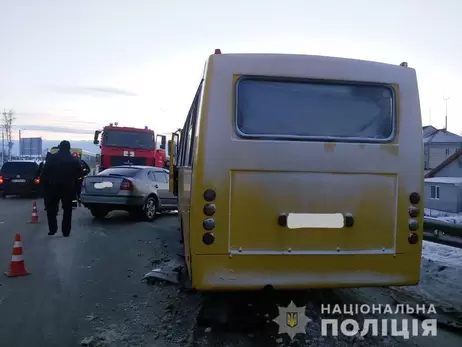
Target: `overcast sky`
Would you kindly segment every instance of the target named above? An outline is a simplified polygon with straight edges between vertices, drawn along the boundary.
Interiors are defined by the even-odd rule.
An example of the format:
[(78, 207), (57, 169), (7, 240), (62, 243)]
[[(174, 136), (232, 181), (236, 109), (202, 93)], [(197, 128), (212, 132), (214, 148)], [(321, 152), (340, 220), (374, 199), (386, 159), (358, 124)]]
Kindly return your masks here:
[(42, 136), (47, 139), (91, 139), (93, 131), (112, 121), (127, 126), (149, 126), (159, 132), (168, 132), (182, 125), (199, 82), (205, 60), (217, 47), (226, 52), (302, 53), (357, 58), (397, 64), (406, 61), (417, 70), (421, 95), (422, 116), (424, 124), (432, 123), (441, 128), (444, 124), (445, 103), (442, 97), (448, 97), (449, 130), (458, 133), (462, 131), (462, 23), (462, 0), (390, 0), (386, 1), (358, 0), (287, 0), (283, 1), (267, 0), (197, 0), (193, 1), (129, 0), (0, 0), (0, 110), (13, 108), (17, 114), (15, 138), (19, 129), (23, 129), (23, 137)]

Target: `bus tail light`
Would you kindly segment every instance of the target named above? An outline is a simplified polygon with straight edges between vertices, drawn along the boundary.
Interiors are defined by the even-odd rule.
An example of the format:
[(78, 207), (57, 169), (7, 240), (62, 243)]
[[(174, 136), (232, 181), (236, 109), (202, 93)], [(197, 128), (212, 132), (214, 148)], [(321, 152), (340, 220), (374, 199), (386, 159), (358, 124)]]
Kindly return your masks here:
[(205, 245), (210, 245), (214, 243), (215, 239), (214, 233), (210, 231), (215, 227), (215, 220), (212, 218), (206, 218), (203, 223), (203, 227), (206, 231), (203, 235), (202, 240)]
[(414, 231), (416, 231), (417, 230), (419, 226), (418, 221), (417, 221), (413, 219), (411, 219), (410, 221), (409, 219), (408, 227), (409, 225), (409, 230)]
[(215, 240), (214, 234), (211, 232), (205, 232), (202, 238), (204, 244), (207, 245), (212, 245)]
[(214, 204), (208, 204), (204, 206), (203, 211), (205, 215), (209, 217), (214, 215), (215, 211), (216, 213), (216, 208)]
[[(216, 211), (216, 207), (214, 203), (209, 203), (216, 199), (216, 194), (215, 190), (211, 189), (207, 189), (203, 194), (203, 198), (208, 202), (203, 209), (203, 213), (208, 217), (210, 217), (214, 215)], [(215, 218), (207, 218), (203, 221), (203, 227), (206, 231), (203, 235), (202, 240), (205, 245), (210, 245), (214, 243), (215, 239), (214, 233), (210, 232), (215, 226)]]
[(421, 197), (419, 193), (415, 192), (413, 192), (412, 194), (411, 192), (409, 199), (411, 203), (411, 204), (415, 205), (419, 204), (419, 203), (421, 199)]
[(208, 202), (210, 202), (214, 201), (216, 197), (216, 193), (215, 191), (211, 189), (207, 189), (204, 193), (203, 195), (204, 199)]
[(133, 184), (130, 180), (126, 179), (123, 179), (120, 186), (120, 190), (131, 191), (132, 191), (134, 187), (133, 188)]
[[(412, 205), (408, 209), (408, 213), (411, 218), (415, 218), (419, 216), (420, 214), (420, 210), (418, 206), (413, 206), (419, 204), (421, 200), (421, 195), (417, 192), (412, 192), (409, 196), (409, 200)], [(418, 243), (419, 239), (418, 234), (414, 232), (417, 231), (419, 227), (419, 225), (418, 221), (414, 219), (410, 219), (408, 222), (408, 228), (412, 232), (408, 234), (408, 242), (413, 245)]]
[(415, 233), (409, 233), (408, 238), (408, 242), (411, 244), (417, 244), (419, 240), (419, 238), (417, 234)]
[(415, 207), (416, 206), (412, 206), (408, 208), (409, 215), (411, 218), (415, 218), (419, 216), (420, 212), (419, 208)]
[(215, 220), (212, 218), (208, 218), (204, 220), (203, 224), (203, 228), (208, 231), (212, 230), (215, 226)]

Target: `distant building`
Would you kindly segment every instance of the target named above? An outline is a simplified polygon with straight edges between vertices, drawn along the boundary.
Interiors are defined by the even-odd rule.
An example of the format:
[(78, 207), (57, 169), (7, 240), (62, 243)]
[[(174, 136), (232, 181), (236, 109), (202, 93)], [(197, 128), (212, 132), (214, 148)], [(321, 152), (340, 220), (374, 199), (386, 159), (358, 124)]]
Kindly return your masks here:
[(426, 174), (440, 165), (448, 158), (457, 152), (462, 148), (462, 137), (443, 129), (438, 129), (432, 126), (424, 126), (422, 130), (423, 131), (424, 153), (424, 168)]
[(462, 177), (433, 177), (431, 178), (426, 178), (424, 185), (424, 204), (425, 208), (437, 210), (452, 213), (462, 213)]
[(425, 174), (425, 178), (442, 177), (462, 177), (462, 149), (457, 151), (447, 158), (441, 163), (436, 167)]

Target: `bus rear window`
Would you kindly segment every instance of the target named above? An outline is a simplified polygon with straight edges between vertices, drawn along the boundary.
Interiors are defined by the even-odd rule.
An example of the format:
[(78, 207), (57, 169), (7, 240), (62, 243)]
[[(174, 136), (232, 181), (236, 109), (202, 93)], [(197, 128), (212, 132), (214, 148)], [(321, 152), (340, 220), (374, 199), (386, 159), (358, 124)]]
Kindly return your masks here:
[(240, 136), (245, 137), (318, 140), (335, 139), (339, 141), (375, 141), (382, 142), (391, 140), (394, 133), (394, 110), (393, 89), (385, 85), (327, 83), (272, 80), (249, 78), (243, 78), (237, 82), (236, 105), (236, 120), (237, 130)]

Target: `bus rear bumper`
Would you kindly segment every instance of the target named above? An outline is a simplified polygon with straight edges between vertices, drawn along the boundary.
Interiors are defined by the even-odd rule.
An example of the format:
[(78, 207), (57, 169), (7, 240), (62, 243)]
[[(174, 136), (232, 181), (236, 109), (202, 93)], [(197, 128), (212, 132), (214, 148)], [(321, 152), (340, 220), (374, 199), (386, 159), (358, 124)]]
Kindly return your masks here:
[(306, 256), (259, 256), (251, 255), (235, 256), (231, 258), (227, 255), (192, 255), (192, 286), (198, 290), (211, 291), (259, 290), (269, 286), (276, 289), (343, 288), (385, 286), (409, 286), (418, 284), (420, 275), (421, 254), (402, 255), (378, 255)]

